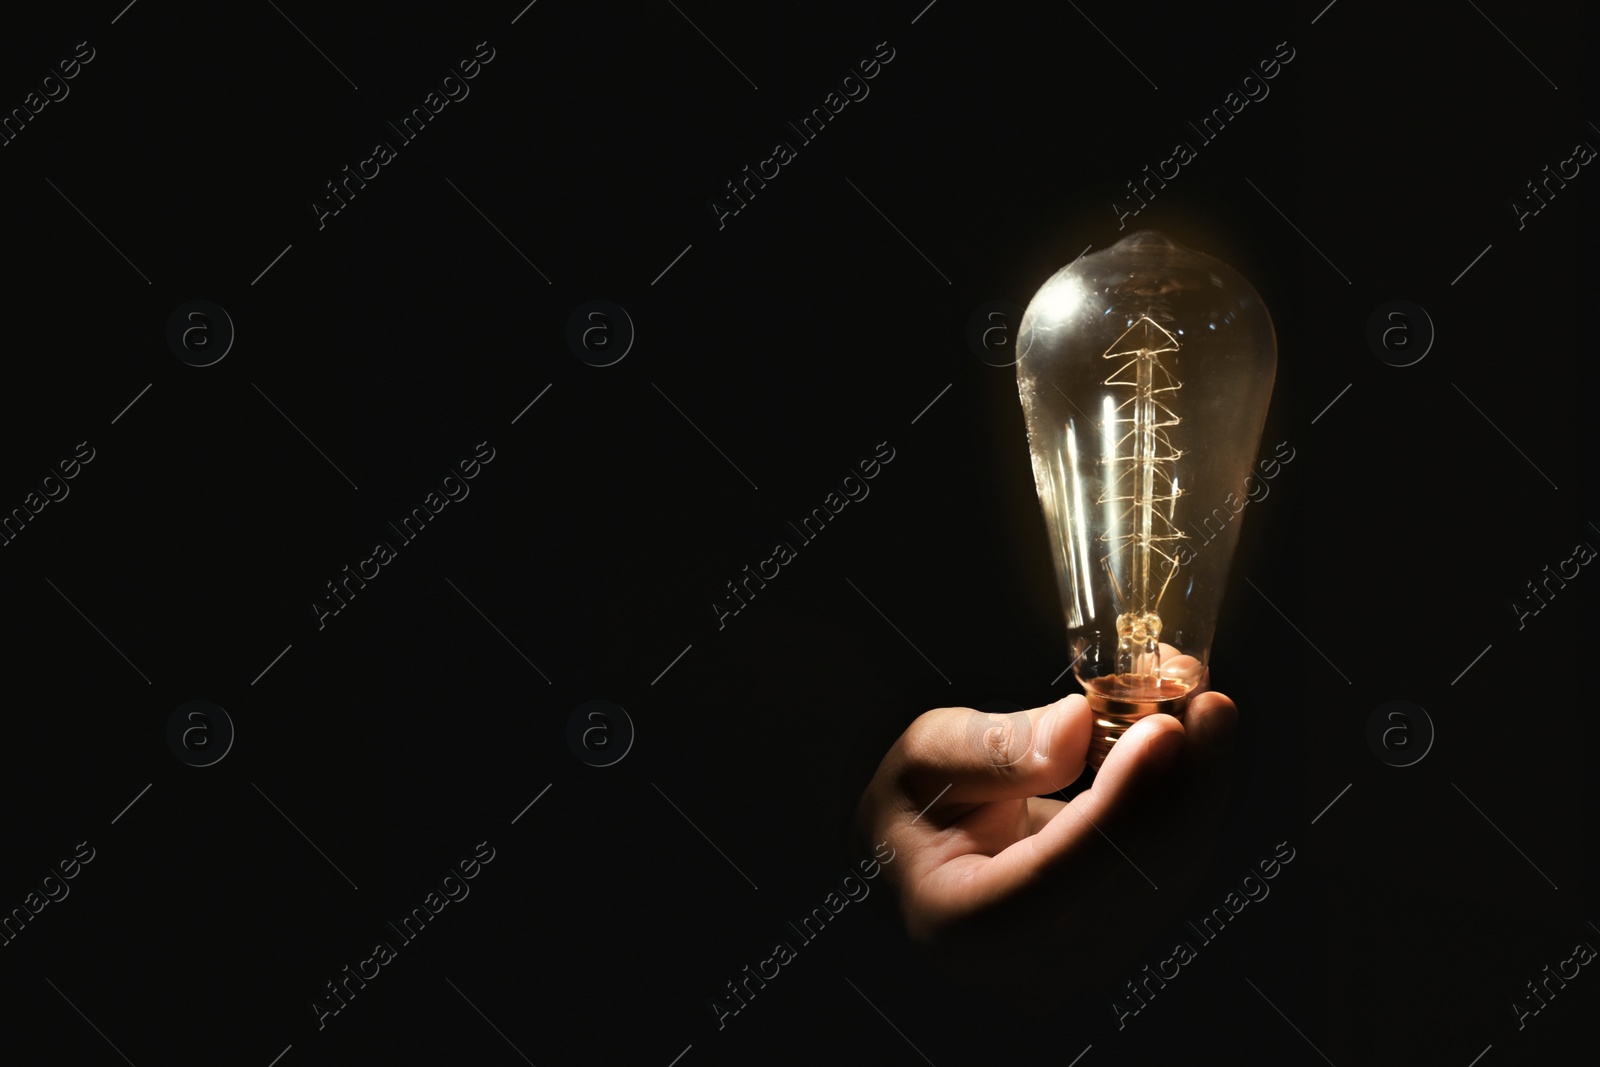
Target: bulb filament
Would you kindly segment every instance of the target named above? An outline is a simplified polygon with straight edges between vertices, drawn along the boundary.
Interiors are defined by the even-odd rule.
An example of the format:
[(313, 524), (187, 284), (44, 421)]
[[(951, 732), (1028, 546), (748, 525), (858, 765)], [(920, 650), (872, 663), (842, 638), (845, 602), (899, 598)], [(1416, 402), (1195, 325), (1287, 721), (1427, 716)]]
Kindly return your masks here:
[(1187, 536), (1173, 521), (1176, 499), (1183, 494), (1173, 466), (1183, 453), (1172, 445), (1166, 431), (1182, 422), (1170, 405), (1181, 384), (1159, 357), (1180, 350), (1176, 337), (1143, 314), (1101, 357), (1124, 360), (1102, 383), (1129, 390), (1129, 394), (1105, 415), (1110, 428), (1124, 430), (1103, 462), (1111, 467), (1099, 505), (1125, 504), (1118, 521), (1100, 537), (1107, 550), (1100, 563), (1107, 570), (1119, 613), (1117, 624), (1119, 639), (1117, 674), (1155, 674), (1159, 670), (1160, 602), (1177, 571), (1179, 561), (1170, 549)]

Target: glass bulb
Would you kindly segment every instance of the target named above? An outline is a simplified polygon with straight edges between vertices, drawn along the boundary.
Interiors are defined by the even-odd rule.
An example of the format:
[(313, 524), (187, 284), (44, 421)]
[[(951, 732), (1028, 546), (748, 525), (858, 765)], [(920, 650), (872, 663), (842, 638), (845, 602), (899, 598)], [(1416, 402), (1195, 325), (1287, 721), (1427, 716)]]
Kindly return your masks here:
[(1226, 264), (1145, 230), (1071, 264), (1049, 278), (1029, 303), (1017, 335), (1019, 395), (1024, 409), (1035, 480), (1045, 518), (1066, 621), (1072, 666), (1096, 716), (1088, 763), (1098, 769), (1114, 742), (1134, 722), (1151, 712), (1181, 713), (1189, 695), (1206, 682), (1209, 651), (1264, 423), (1276, 367), (1276, 341), (1269, 314), (1252, 286)]

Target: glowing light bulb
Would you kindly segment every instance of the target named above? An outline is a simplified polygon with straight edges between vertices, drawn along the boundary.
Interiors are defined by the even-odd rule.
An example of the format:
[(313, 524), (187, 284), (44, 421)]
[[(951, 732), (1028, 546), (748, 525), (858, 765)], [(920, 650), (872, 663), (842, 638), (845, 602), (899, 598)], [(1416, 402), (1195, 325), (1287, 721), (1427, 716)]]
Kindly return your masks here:
[(1019, 394), (1024, 408), (1036, 485), (1047, 525), (1066, 623), (1073, 668), (1096, 716), (1088, 763), (1098, 769), (1118, 737), (1136, 720), (1154, 712), (1179, 713), (1205, 676), (1218, 613), (1275, 376), (1276, 344), (1271, 318), (1252, 286), (1223, 262), (1177, 245), (1160, 233), (1145, 230), (1059, 270), (1040, 288), (1024, 314), (1017, 337)]

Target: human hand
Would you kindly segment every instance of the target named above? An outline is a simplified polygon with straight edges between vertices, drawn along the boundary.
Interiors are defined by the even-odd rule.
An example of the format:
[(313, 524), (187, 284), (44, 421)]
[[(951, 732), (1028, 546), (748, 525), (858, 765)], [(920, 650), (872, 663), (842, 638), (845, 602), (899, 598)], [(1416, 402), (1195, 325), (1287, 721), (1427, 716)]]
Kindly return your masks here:
[(1084, 768), (1093, 716), (1085, 696), (1074, 694), (1050, 705), (1008, 715), (986, 715), (969, 708), (937, 708), (918, 717), (888, 751), (858, 805), (857, 828), (869, 841), (888, 841), (900, 859), (887, 869), (909, 936), (951, 974), (982, 982), (1000, 977), (1039, 980), (1074, 989), (1109, 984), (1125, 973), (1150, 936), (1172, 921), (1202, 873), (1222, 810), (1238, 713), (1233, 701), (1218, 692), (1193, 695), (1181, 715), (1151, 714), (1133, 725), (1113, 747), (1090, 787), (1069, 801), (1043, 798), (1075, 782)]

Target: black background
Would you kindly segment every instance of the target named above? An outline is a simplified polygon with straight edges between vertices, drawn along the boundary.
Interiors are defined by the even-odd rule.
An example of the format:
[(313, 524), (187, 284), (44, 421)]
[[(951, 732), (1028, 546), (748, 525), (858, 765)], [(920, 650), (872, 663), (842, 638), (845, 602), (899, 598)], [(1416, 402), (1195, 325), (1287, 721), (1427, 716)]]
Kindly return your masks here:
[[(85, 439), (96, 457), (0, 554), (9, 625), (0, 909), (11, 910), (81, 840), (97, 857), (0, 955), (9, 1044), (71, 1063), (565, 1063), (1072, 1062), (1383, 1063), (1552, 1063), (1582, 1045), (1600, 986), (1587, 969), (1519, 1031), (1511, 1000), (1597, 930), (1591, 577), (1586, 569), (1520, 630), (1512, 602), (1582, 541), (1600, 545), (1590, 438), (1596, 179), (1588, 166), (1520, 230), (1512, 206), (1528, 180), (1600, 138), (1589, 63), (1596, 27), (1572, 5), (971, 5), (637, 5), (229, 6), (114, 2), (6, 16), (0, 106), (10, 109), (83, 39), (97, 56), (0, 154), (7, 337), (0, 508), (10, 510)], [(1109, 991), (1068, 996), (987, 973), (956, 989), (926, 971), (878, 895), (842, 916), (721, 1031), (708, 1002), (830, 891), (850, 864), (848, 817), (878, 758), (913, 716), (938, 705), (1043, 704), (1066, 692), (1064, 636), (1011, 368), (987, 366), (966, 345), (968, 316), (990, 299), (1021, 305), (1056, 267), (1146, 226), (1221, 258), (1254, 282), (1274, 315), (1281, 357), (1263, 453), (1285, 440), (1296, 456), (1244, 521), (1211, 669), (1244, 716), (1238, 775), (1210, 883), (1185, 908), (1203, 915), (1282, 840), (1297, 857), (1229, 929), (1120, 1032)], [(471, 888), (322, 1030), (307, 1005), (482, 840), (497, 851)], [(711, 602), (882, 441), (896, 456), (857, 501), (721, 631)], [(311, 602), (484, 439), (496, 457), (415, 542), (320, 630)], [(885, 40), (895, 56), (823, 133), (721, 229), (708, 202)], [(322, 230), (310, 205), (482, 40), (496, 58)], [(1282, 42), (1295, 57), (1121, 234), (1113, 201)], [(186, 767), (165, 742), (172, 709), (196, 697), (225, 707), (238, 734), (223, 762)], [(167, 348), (167, 317), (193, 297), (224, 306), (238, 334), (224, 361), (196, 369)], [(1438, 736), (1421, 764), (1387, 767), (1366, 744), (1368, 717), (1391, 698), (1427, 708)], [(638, 737), (616, 766), (587, 767), (566, 743), (572, 710), (597, 697), (626, 707)], [(1425, 307), (1438, 337), (1420, 364), (1390, 367), (1365, 342), (1368, 315), (1393, 298)], [(625, 360), (595, 368), (567, 348), (568, 316), (591, 298), (624, 306), (638, 333)]]

